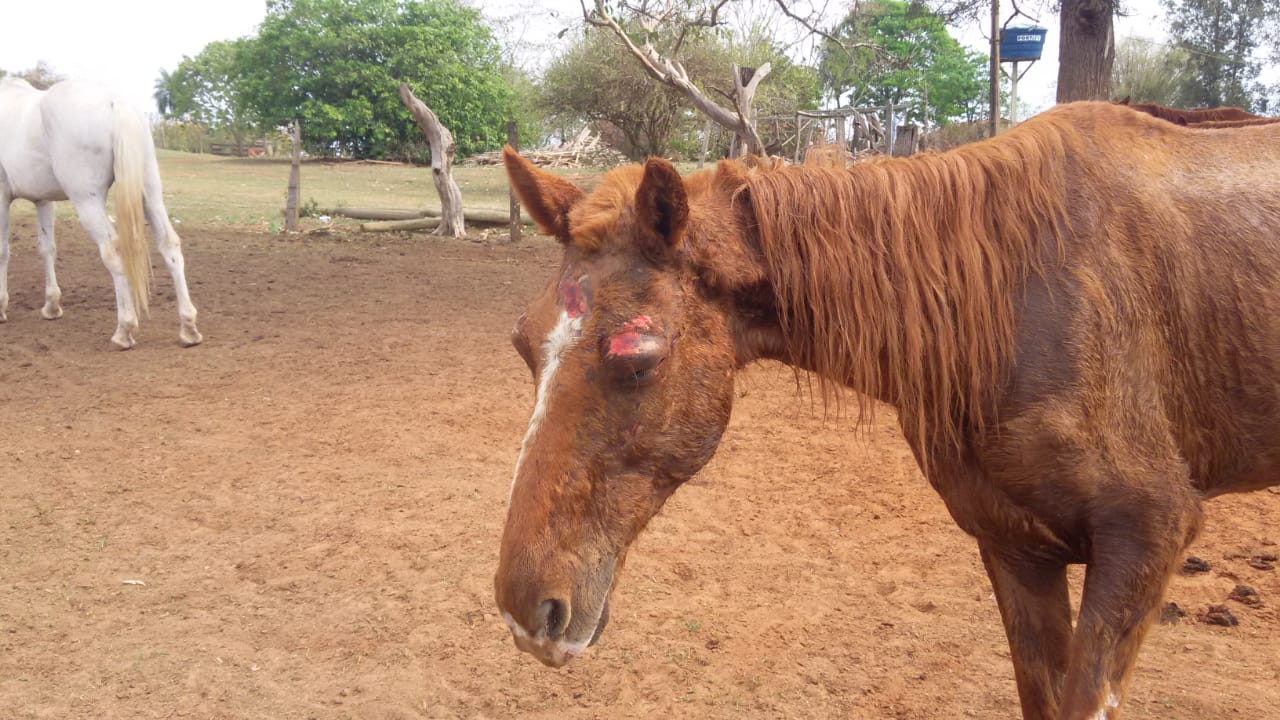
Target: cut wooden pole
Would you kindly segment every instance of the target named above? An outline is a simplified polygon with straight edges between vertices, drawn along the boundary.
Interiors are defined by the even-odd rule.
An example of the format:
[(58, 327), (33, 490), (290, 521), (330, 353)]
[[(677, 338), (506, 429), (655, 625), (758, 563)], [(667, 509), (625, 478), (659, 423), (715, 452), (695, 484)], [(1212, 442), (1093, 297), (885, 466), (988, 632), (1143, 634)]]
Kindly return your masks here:
[[(513, 188), (509, 188), (509, 226), (510, 240), (513, 244), (521, 240), (521, 229), (520, 225), (521, 209), (518, 199)], [(518, 153), (519, 147), (518, 127), (516, 121), (507, 121), (507, 127), (508, 145)]]
[(292, 144), (292, 156), (290, 176), (287, 195), (286, 216), (286, 231), (295, 233), (298, 229), (300, 182), (301, 140), (300, 120), (294, 118), (292, 125), (291, 140)]

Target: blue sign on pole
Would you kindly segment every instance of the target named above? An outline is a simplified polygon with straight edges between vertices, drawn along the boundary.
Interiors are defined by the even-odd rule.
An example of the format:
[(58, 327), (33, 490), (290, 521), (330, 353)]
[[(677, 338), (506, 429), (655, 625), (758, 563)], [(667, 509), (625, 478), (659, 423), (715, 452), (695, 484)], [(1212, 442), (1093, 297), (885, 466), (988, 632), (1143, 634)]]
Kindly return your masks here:
[(1000, 62), (1018, 62), (1039, 60), (1041, 56), (1047, 32), (1047, 28), (1032, 26), (1024, 27), (1009, 27), (1001, 30), (1000, 37)]

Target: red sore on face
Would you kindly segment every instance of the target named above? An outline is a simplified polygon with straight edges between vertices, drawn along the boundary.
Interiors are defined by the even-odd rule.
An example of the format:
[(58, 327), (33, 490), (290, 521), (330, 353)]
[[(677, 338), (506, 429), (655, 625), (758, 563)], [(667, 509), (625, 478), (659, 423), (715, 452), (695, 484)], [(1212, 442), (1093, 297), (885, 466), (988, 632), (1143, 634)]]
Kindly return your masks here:
[(661, 346), (662, 338), (653, 334), (653, 322), (647, 315), (639, 315), (623, 325), (622, 331), (609, 338), (608, 349), (609, 354), (616, 357), (650, 354), (658, 351)]
[(569, 318), (576, 318), (586, 315), (589, 309), (588, 300), (581, 283), (583, 277), (578, 280), (562, 280), (558, 287), (560, 302)]

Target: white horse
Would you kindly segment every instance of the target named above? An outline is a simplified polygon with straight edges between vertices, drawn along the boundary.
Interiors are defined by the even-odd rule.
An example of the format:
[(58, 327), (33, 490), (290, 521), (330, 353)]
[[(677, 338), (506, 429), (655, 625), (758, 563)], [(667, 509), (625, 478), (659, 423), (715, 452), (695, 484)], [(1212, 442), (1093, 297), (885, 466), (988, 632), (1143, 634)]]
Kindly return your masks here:
[[(180, 323), (179, 340), (186, 347), (203, 341), (196, 327), (197, 312), (189, 296), (180, 241), (165, 208), (155, 152), (145, 119), (123, 100), (94, 85), (76, 81), (64, 81), (42, 92), (19, 78), (0, 78), (0, 322), (5, 321), (8, 302), (9, 207), (18, 198), (34, 201), (38, 219), (38, 247), (45, 263), (46, 285), (42, 317), (53, 320), (61, 316), (61, 292), (56, 280), (53, 201), (70, 199), (85, 230), (97, 244), (103, 261), (113, 278), (119, 319), (112, 341), (124, 350), (134, 346), (139, 314), (147, 311), (150, 262), (143, 228), (144, 215), (173, 279)], [(114, 228), (106, 210), (107, 192), (115, 182), (117, 222)]]

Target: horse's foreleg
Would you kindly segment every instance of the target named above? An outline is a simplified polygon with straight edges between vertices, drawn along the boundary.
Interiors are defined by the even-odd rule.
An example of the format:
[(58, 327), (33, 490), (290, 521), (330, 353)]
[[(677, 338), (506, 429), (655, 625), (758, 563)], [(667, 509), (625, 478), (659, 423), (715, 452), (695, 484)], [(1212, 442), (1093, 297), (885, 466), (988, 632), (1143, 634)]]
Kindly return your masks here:
[(0, 322), (7, 321), (7, 307), (9, 302), (8, 287), (8, 267), (10, 251), (9, 246), (9, 218), (11, 198), (6, 194), (0, 192)]
[(117, 303), (117, 328), (111, 339), (113, 343), (123, 349), (132, 348), (136, 343), (134, 334), (138, 326), (138, 316), (132, 297), (131, 289), (124, 271), (123, 261), (116, 247), (115, 231), (106, 212), (105, 204), (101, 202), (77, 202), (73, 200), (80, 220), (87, 233), (97, 243), (102, 261), (112, 276)]
[(60, 303), (61, 292), (57, 281), (55, 268), (57, 252), (54, 231), (54, 203), (50, 201), (38, 201), (36, 205), (38, 221), (38, 249), (45, 265), (45, 303), (41, 311), (43, 317), (50, 320), (60, 318), (63, 312)]
[(1186, 490), (1159, 488), (1130, 500), (1118, 497), (1111, 499), (1104, 516), (1095, 519), (1079, 617), (1073, 638), (1070, 664), (1063, 693), (1061, 717), (1065, 720), (1115, 720), (1125, 696), (1129, 677), (1140, 646), (1157, 613), (1168, 582), (1183, 551), (1199, 529), (1201, 514), (1198, 501)]
[(159, 198), (159, 191), (152, 192), (149, 190), (144, 204), (148, 222), (151, 226), (156, 247), (169, 269), (173, 282), (180, 323), (179, 336), (181, 344), (188, 347), (201, 343), (203, 338), (196, 326), (197, 311), (191, 299), (185, 275), (185, 262), (179, 237), (169, 221), (163, 203), (153, 198)]
[(1065, 566), (1062, 562), (1037, 558), (1018, 557), (980, 543), (981, 555), (996, 596), (1009, 643), (1024, 720), (1053, 720), (1057, 718), (1058, 701), (1067, 669), (1072, 630), (1070, 604)]

